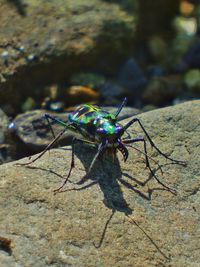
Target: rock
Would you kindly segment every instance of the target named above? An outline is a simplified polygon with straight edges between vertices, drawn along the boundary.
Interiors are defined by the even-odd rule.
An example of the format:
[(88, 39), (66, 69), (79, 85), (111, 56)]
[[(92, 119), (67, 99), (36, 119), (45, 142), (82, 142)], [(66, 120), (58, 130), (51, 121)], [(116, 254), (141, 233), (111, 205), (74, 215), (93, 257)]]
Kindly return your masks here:
[(22, 111), (24, 112), (29, 111), (35, 108), (36, 106), (35, 100), (33, 98), (29, 97), (28, 97), (22, 105)]
[(148, 69), (148, 70), (147, 74), (149, 78), (160, 77), (164, 76), (165, 74), (166, 76), (166, 72), (164, 68), (160, 66), (150, 66)]
[(176, 17), (174, 20), (174, 26), (177, 32), (180, 33), (184, 34), (191, 37), (192, 36), (196, 35), (197, 31), (197, 22), (196, 18), (188, 18), (181, 16), (180, 17)]
[(144, 74), (144, 73), (134, 58), (130, 58), (122, 67), (120, 71), (119, 78), (119, 80), (122, 86), (123, 86), (134, 93), (135, 89), (136, 91), (145, 86), (147, 82), (147, 80)]
[(172, 43), (171, 52), (170, 54), (169, 52), (169, 57), (171, 61), (172, 69), (173, 69), (175, 65), (175, 71), (182, 72), (187, 69), (187, 68), (192, 67), (199, 65), (198, 58), (198, 45), (194, 44), (199, 41), (197, 41), (197, 22), (196, 18), (185, 18), (181, 16), (182, 17), (176, 17), (174, 20), (174, 27), (176, 30), (176, 35)]
[(140, 105), (140, 101), (142, 92), (144, 88), (147, 84), (147, 80), (142, 70), (139, 65), (134, 58), (130, 58), (122, 67), (119, 76), (119, 83), (123, 88), (127, 89), (128, 92), (127, 92), (129, 96), (133, 99), (134, 106), (139, 107)]
[(180, 76), (174, 75), (167, 75), (169, 76), (160, 77), (156, 77), (151, 79), (148, 85), (143, 93), (142, 98), (145, 103), (149, 103), (156, 106), (157, 105), (159, 106), (168, 104), (171, 101), (180, 94), (182, 93)]
[(69, 106), (74, 105), (90, 102), (94, 102), (92, 103), (98, 102), (100, 96), (99, 92), (91, 88), (84, 86), (79, 86), (75, 85), (68, 88), (67, 88), (66, 92), (66, 96), (65, 101)]
[(51, 100), (51, 98), (50, 97), (46, 97), (42, 103), (42, 108), (53, 112), (63, 112), (64, 110), (64, 102), (62, 101), (57, 101)]
[[(194, 14), (195, 6), (194, 4), (196, 3), (192, 3), (193, 0), (191, 2), (186, 0), (187, 1), (182, 1), (180, 4), (180, 13), (184, 16), (192, 16)], [(194, 0), (195, 1), (197, 0)]]
[(9, 162), (13, 157), (12, 145), (9, 138), (8, 133), (9, 118), (8, 118), (4, 112), (0, 109), (0, 164), (7, 162)]
[[(187, 167), (173, 164), (165, 164), (166, 160), (148, 146), (149, 154), (163, 166), (164, 175), (156, 172), (159, 178), (167, 185), (177, 190), (177, 195), (173, 195), (152, 179), (144, 186), (138, 183), (149, 179), (149, 172), (146, 168), (141, 155), (129, 147), (129, 158), (125, 164), (121, 159), (113, 161), (109, 158), (98, 162), (90, 176), (91, 179), (100, 179), (97, 184), (79, 191), (69, 191), (54, 195), (52, 191), (60, 185), (61, 181), (60, 175), (66, 175), (70, 165), (71, 151), (64, 149), (54, 149), (32, 165), (33, 169), (15, 165), (16, 162), (0, 165), (0, 185), (1, 189), (0, 200), (0, 228), (1, 236), (12, 241), (12, 255), (0, 250), (0, 261), (2, 267), (13, 266), (107, 266), (171, 266), (176, 267), (185, 266), (189, 267), (198, 266), (200, 261), (199, 246), (199, 235), (200, 227), (199, 223), (200, 197), (199, 163), (200, 159), (199, 142), (199, 123), (200, 101), (191, 101), (186, 103), (145, 113), (138, 115), (149, 134), (160, 149), (172, 157), (187, 161)], [(87, 146), (76, 145), (75, 167), (71, 176), (71, 181), (78, 181), (84, 174), (94, 155), (95, 151)], [(144, 134), (139, 127), (132, 125), (129, 129), (129, 133), (135, 136)], [(107, 222), (108, 225), (100, 249), (94, 247), (93, 242), (98, 245)], [(69, 183), (65, 188), (82, 187)], [(152, 194), (148, 201), (148, 189)], [(155, 163), (151, 160), (152, 167), (156, 168)], [(27, 162), (28, 158), (17, 162)], [(111, 219), (112, 210), (116, 212)], [(82, 185), (90, 184), (91, 180)]]
[[(41, 89), (36, 99), (43, 97), (43, 88), (48, 85), (53, 84), (68, 84), (71, 76), (84, 70), (94, 69), (98, 72), (103, 70), (106, 73), (115, 73), (120, 63), (129, 55), (132, 48), (136, 25), (136, 10), (130, 14), (119, 4), (99, 0), (89, 1), (58, 0), (56, 2), (40, 0), (35, 2), (24, 0), (25, 7), (23, 16), (14, 5), (9, 5), (10, 2), (18, 2), (19, 1), (4, 1), (0, 6), (0, 23), (2, 31), (0, 33), (0, 67), (1, 71), (0, 84), (0, 105), (10, 103), (16, 112), (21, 110), (19, 106), (27, 97), (34, 97), (36, 88), (40, 85)], [(125, 3), (130, 1), (126, 0)]]
[(105, 82), (99, 89), (101, 95), (105, 100), (106, 104), (111, 104), (109, 105), (117, 104), (115, 103), (119, 101), (116, 100), (124, 97), (124, 96), (128, 94), (128, 90), (126, 88), (119, 84), (119, 81), (118, 81), (109, 80)]
[(150, 105), (146, 105), (142, 108), (142, 112), (146, 112), (156, 109), (157, 107), (153, 105), (149, 104)]
[(148, 44), (148, 48), (149, 46), (150, 53), (155, 61), (161, 63), (159, 64), (163, 65), (165, 64), (168, 57), (168, 53), (169, 53), (168, 49), (168, 45), (164, 39), (158, 36), (152, 36), (149, 41)]
[(94, 73), (89, 73), (91, 72), (86, 73), (82, 72), (83, 73), (78, 73), (73, 75), (70, 80), (71, 84), (74, 85), (79, 85), (86, 86), (91, 88), (96, 89), (100, 88), (105, 82), (105, 77), (102, 75)]
[(200, 42), (199, 40), (197, 41), (191, 45), (183, 56), (182, 60), (182, 64), (185, 64), (186, 67), (184, 68), (200, 68)]
[(200, 71), (197, 69), (191, 69), (193, 70), (188, 70), (185, 74), (183, 79), (185, 84), (191, 93), (192, 92), (198, 94), (200, 97)]
[[(49, 113), (44, 110), (36, 110), (32, 111), (20, 114), (15, 118), (9, 126), (10, 132), (15, 135), (19, 138), (21, 142), (18, 144), (20, 148), (16, 150), (25, 152), (24, 151), (21, 146), (26, 146), (25, 150), (26, 149), (29, 149), (33, 151), (40, 151), (46, 147), (53, 139), (53, 137), (51, 131), (45, 118), (44, 117), (44, 113)], [(65, 122), (67, 121), (68, 114), (66, 112), (64, 113), (53, 113), (51, 112), (50, 114), (61, 120)], [(52, 126), (53, 129), (56, 135), (63, 130), (63, 129), (64, 128), (57, 124)], [(64, 139), (66, 143), (69, 142), (69, 135), (65, 136), (61, 139), (66, 138), (68, 140)]]

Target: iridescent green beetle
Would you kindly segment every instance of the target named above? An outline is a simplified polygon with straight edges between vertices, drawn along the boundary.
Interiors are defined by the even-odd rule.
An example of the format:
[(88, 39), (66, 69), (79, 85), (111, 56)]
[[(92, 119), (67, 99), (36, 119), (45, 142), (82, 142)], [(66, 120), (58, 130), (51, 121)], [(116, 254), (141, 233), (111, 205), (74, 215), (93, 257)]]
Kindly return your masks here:
[[(74, 146), (76, 142), (86, 143), (97, 147), (97, 152), (92, 161), (85, 175), (77, 184), (82, 184), (88, 177), (98, 157), (104, 153), (109, 150), (115, 155), (118, 149), (122, 153), (124, 161), (126, 161), (128, 157), (128, 151), (126, 147), (133, 143), (142, 142), (144, 146), (144, 152), (142, 152), (145, 156), (146, 163), (146, 167), (150, 170), (151, 175), (157, 180), (157, 182), (167, 189), (169, 192), (175, 193), (176, 191), (170, 188), (166, 185), (160, 181), (153, 171), (150, 166), (149, 159), (150, 158), (147, 154), (147, 148), (145, 139), (142, 137), (127, 139), (123, 138), (124, 134), (129, 127), (136, 122), (138, 123), (146, 136), (152, 147), (156, 149), (162, 156), (171, 161), (177, 164), (186, 165), (185, 161), (176, 160), (169, 157), (158, 148), (154, 143), (145, 129), (141, 122), (138, 118), (134, 118), (128, 122), (125, 126), (122, 126), (117, 120), (120, 113), (122, 109), (125, 105), (127, 101), (125, 97), (122, 103), (118, 108), (115, 114), (110, 113), (92, 105), (86, 104), (79, 106), (74, 112), (70, 113), (68, 117), (69, 121), (67, 123), (56, 118), (48, 114), (44, 114), (47, 120), (51, 130), (54, 137), (54, 140), (47, 146), (45, 150), (34, 159), (26, 163), (18, 164), (21, 165), (28, 165), (34, 162), (38, 159), (57, 142), (59, 138), (63, 135), (65, 131), (70, 130), (76, 133), (80, 133), (81, 138), (74, 137), (72, 141), (72, 153), (71, 164), (70, 169), (63, 183), (59, 188), (53, 191), (60, 191), (64, 186), (67, 182), (71, 174), (72, 169), (75, 167), (74, 160)], [(65, 128), (61, 131), (56, 137), (51, 127), (51, 122), (59, 124)]]

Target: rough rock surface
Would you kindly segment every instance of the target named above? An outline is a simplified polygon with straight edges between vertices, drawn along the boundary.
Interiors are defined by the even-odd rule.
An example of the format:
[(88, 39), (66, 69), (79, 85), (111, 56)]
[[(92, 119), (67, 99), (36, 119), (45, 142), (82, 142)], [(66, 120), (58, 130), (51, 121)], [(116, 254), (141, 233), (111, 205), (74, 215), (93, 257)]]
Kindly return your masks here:
[[(200, 143), (199, 139), (200, 125), (199, 117), (200, 111), (200, 101), (192, 101), (178, 105), (153, 111), (138, 115), (152, 138), (161, 150), (174, 158), (187, 161), (187, 167), (173, 164), (166, 164), (166, 160), (148, 146), (149, 154), (163, 166), (164, 175), (157, 171), (157, 176), (167, 185), (177, 190), (177, 195), (173, 195), (152, 179), (144, 186), (139, 182), (149, 179), (149, 171), (145, 167), (143, 156), (129, 147), (130, 156), (126, 163), (122, 162), (120, 154), (114, 163), (107, 155), (106, 160), (98, 161), (90, 177), (94, 180), (100, 178), (99, 183), (79, 191), (69, 191), (54, 195), (52, 191), (59, 186), (61, 179), (60, 175), (65, 175), (70, 165), (71, 152), (68, 147), (64, 149), (53, 149), (50, 153), (46, 153), (42, 158), (33, 164), (34, 168), (15, 166), (16, 162), (0, 165), (0, 236), (11, 239), (12, 251), (0, 250), (0, 258), (1, 266), (107, 266), (153, 267), (168, 266), (178, 267), (182, 266), (193, 267), (199, 266), (200, 258), (199, 248), (200, 228), (200, 176), (199, 171)], [(84, 174), (95, 153), (93, 149), (86, 146), (76, 145), (76, 166), (72, 173), (71, 181), (78, 181)], [(114, 210), (114, 215), (108, 224), (101, 248), (94, 248), (93, 241), (97, 246), (100, 241), (104, 227)], [(131, 125), (129, 133), (135, 136), (143, 134), (139, 127)], [(73, 188), (73, 184), (69, 182), (66, 188)], [(157, 168), (156, 164), (151, 160), (153, 168)], [(131, 223), (130, 218), (134, 219), (137, 224)], [(28, 162), (27, 158), (18, 162)], [(92, 181), (90, 179), (84, 186)]]

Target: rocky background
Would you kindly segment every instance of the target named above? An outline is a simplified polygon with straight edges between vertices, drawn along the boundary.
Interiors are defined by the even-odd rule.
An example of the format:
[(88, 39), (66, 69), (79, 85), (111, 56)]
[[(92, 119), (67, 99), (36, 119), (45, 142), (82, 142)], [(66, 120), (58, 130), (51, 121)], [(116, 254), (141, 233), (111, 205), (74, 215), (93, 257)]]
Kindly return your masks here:
[[(76, 105), (87, 102), (98, 104), (102, 106), (117, 106), (126, 95), (128, 99), (128, 104), (133, 110), (129, 109), (130, 115), (198, 98), (200, 94), (200, 82), (199, 59), (200, 50), (199, 27), (199, 6), (198, 1), (174, 0), (167, 1), (161, 0), (150, 1), (127, 0), (123, 1), (111, 0), (76, 1), (64, 0), (52, 1), (0, 0), (0, 101), (1, 115), (0, 126), (2, 130), (0, 141), (0, 163), (20, 158), (38, 151), (47, 143), (47, 135), (38, 137), (38, 127), (43, 133), (48, 130), (42, 118), (35, 129), (26, 126), (34, 124), (35, 113), (40, 118), (46, 112), (56, 112), (56, 116), (60, 116), (67, 121), (67, 113), (74, 109)], [(36, 135), (36, 139), (42, 139), (38, 147), (31, 135)]]
[[(197, 240), (199, 240), (199, 199), (198, 169), (199, 159), (199, 118), (200, 76), (200, 49), (199, 24), (200, 5), (198, 0), (123, 0), (99, 0), (85, 1), (61, 0), (53, 1), (37, 0), (0, 0), (0, 164), (2, 164), (0, 174), (1, 189), (0, 200), (1, 209), (0, 236), (0, 266), (134, 266), (158, 266), (198, 266), (199, 262)], [(130, 161), (127, 166), (120, 161), (113, 166), (113, 175), (109, 171), (112, 162), (105, 160), (105, 175), (114, 177), (113, 186), (117, 188), (113, 193), (106, 179), (101, 182), (110, 188), (107, 193), (103, 184), (80, 192), (69, 192), (54, 196), (51, 192), (57, 178), (62, 176), (69, 167), (70, 151), (66, 150), (54, 150), (39, 161), (37, 169), (16, 168), (13, 161), (42, 151), (52, 139), (52, 134), (43, 115), (48, 112), (66, 122), (69, 113), (82, 103), (98, 104), (112, 113), (121, 102), (125, 96), (129, 101), (118, 119), (122, 121), (136, 115), (141, 117), (150, 135), (169, 154), (176, 150), (176, 157), (186, 160), (190, 167), (173, 166), (165, 167), (165, 181), (176, 188), (180, 195), (176, 197), (167, 192), (153, 190), (152, 197), (138, 193), (138, 185), (133, 184), (129, 185), (129, 181), (122, 181), (122, 173), (127, 170), (129, 177), (139, 178), (143, 177), (143, 164), (137, 165), (142, 160), (139, 153), (133, 162), (135, 151), (130, 151)], [(100, 251), (92, 247), (92, 242), (101, 239), (101, 234), (112, 211), (116, 211), (111, 220), (107, 235)], [(89, 163), (78, 161), (78, 169), (74, 169), (75, 180), (81, 177)], [(147, 236), (135, 225), (129, 225), (130, 215), (147, 231)], [(70, 145), (72, 136), (68, 132), (60, 141), (60, 145)], [(118, 182), (131, 193), (124, 197)], [(84, 148), (77, 146), (79, 159), (85, 153)], [(53, 124), (54, 131), (58, 133), (62, 128)], [(116, 198), (121, 201), (119, 206), (112, 201)], [(96, 177), (104, 176), (97, 170)], [(192, 224), (187, 230), (186, 221)], [(143, 134), (131, 129), (133, 134)], [(167, 106), (175, 106), (167, 109), (159, 109)], [(33, 217), (35, 221), (35, 229), (32, 224)], [(157, 159), (157, 153), (151, 155)], [(88, 162), (93, 158), (89, 155)], [(8, 227), (10, 221), (12, 225)]]
[[(173, 1), (156, 0), (152, 3), (147, 1), (129, 1), (105, 0), (81, 1), (59, 0), (55, 2), (15, 0), (1, 0), (0, 7), (0, 101), (1, 115), (0, 126), (2, 130), (0, 138), (0, 163), (7, 162), (41, 150), (47, 142), (48, 130), (42, 116), (46, 112), (56, 112), (56, 116), (67, 119), (67, 113), (74, 109), (76, 105), (87, 102), (98, 104), (102, 106), (117, 106), (126, 95), (128, 99), (128, 105), (134, 110), (129, 110), (129, 116), (160, 107), (171, 105), (200, 97), (200, 82), (199, 59), (200, 50), (199, 27), (199, 6), (198, 1)], [(31, 126), (35, 121), (35, 114), (37, 114), (37, 126)]]

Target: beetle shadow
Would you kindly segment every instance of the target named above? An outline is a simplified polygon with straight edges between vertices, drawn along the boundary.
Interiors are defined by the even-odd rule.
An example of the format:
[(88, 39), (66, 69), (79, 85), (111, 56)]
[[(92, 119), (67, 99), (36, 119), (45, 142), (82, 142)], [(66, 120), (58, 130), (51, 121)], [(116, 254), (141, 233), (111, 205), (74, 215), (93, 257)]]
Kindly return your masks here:
[[(134, 192), (144, 199), (150, 201), (153, 192), (159, 190), (169, 191), (165, 188), (155, 187), (150, 189), (148, 188), (146, 193), (137, 188), (143, 187), (153, 178), (151, 174), (143, 181), (140, 180), (121, 170), (120, 161), (117, 156), (113, 160), (112, 155), (104, 154), (102, 158), (98, 158), (90, 174), (88, 179), (82, 184), (73, 189), (78, 191), (83, 190), (92, 186), (97, 183), (104, 195), (104, 202), (107, 207), (113, 210), (124, 212), (126, 215), (131, 214), (130, 209), (123, 196), (123, 194), (120, 183), (121, 184), (130, 190)], [(84, 167), (86, 173), (98, 149), (91, 147), (89, 150), (88, 145), (81, 144), (77, 150), (77, 146), (75, 146), (75, 153), (76, 157), (80, 160)], [(75, 161), (75, 166), (72, 172), (71, 177), (73, 176), (73, 173), (76, 169), (76, 159)], [(156, 173), (160, 169), (159, 167), (152, 170)], [(72, 177), (70, 182), (74, 183)], [(65, 189), (60, 192), (66, 191)], [(167, 165), (171, 163), (165, 164)], [(125, 177), (126, 179), (122, 178)]]
[[(136, 193), (145, 200), (150, 201), (152, 193), (156, 190), (167, 190), (164, 188), (153, 188), (149, 189), (144, 193), (137, 187), (145, 185), (152, 177), (150, 176), (143, 182), (122, 171), (120, 165), (118, 157), (113, 158), (109, 155), (106, 155), (102, 158), (98, 159), (91, 172), (87, 181), (80, 185), (77, 185), (73, 180), (69, 180), (74, 185), (69, 189), (65, 189), (60, 192), (73, 191), (80, 191), (93, 186), (93, 185), (98, 184), (102, 192), (104, 197), (103, 201), (106, 207), (112, 211), (104, 226), (102, 234), (100, 240), (98, 244), (92, 243), (96, 248), (100, 248), (102, 244), (109, 224), (114, 215), (117, 211), (122, 213), (130, 219), (133, 212), (133, 209), (129, 205), (124, 197), (123, 191), (122, 190), (123, 186), (132, 191)], [(97, 151), (95, 148), (90, 148), (90, 152), (87, 145), (75, 146), (75, 154), (77, 158), (81, 161), (86, 171), (86, 173)], [(163, 256), (167, 258), (147, 233), (143, 229), (141, 230)], [(141, 229), (141, 227), (132, 219), (130, 220)], [(76, 171), (76, 161), (75, 166), (73, 171)], [(73, 176), (73, 172), (72, 172), (71, 176)], [(98, 177), (98, 180), (95, 178)], [(123, 177), (124, 175), (125, 179)]]
[[(154, 241), (145, 230), (141, 228), (135, 220), (131, 217), (133, 210), (129, 205), (125, 199), (121, 188), (121, 184), (130, 190), (136, 193), (141, 197), (146, 200), (150, 201), (153, 191), (158, 190), (167, 190), (164, 188), (148, 188), (147, 193), (142, 192), (141, 190), (136, 187), (140, 186), (144, 186), (153, 177), (149, 176), (145, 181), (141, 182), (140, 180), (133, 177), (125, 172), (122, 172), (119, 160), (116, 156), (114, 160), (107, 154), (104, 158), (98, 159), (90, 175), (88, 180), (81, 185), (75, 185), (77, 181), (72, 180), (73, 174), (76, 170), (76, 161), (75, 163), (75, 167), (71, 175), (69, 182), (72, 186), (73, 183), (74, 188), (58, 191), (58, 193), (75, 190), (76, 191), (80, 191), (90, 187), (94, 185), (94, 184), (98, 184), (104, 196), (104, 200), (103, 201), (106, 207), (112, 211), (104, 226), (103, 231), (101, 235), (100, 241), (96, 245), (93, 241), (94, 248), (100, 248), (104, 240), (107, 230), (109, 224), (114, 215), (117, 211), (125, 214), (125, 216), (129, 218), (129, 222), (137, 226), (150, 241), (164, 258), (169, 259), (160, 249), (158, 245)], [(89, 167), (97, 151), (97, 149), (90, 147), (89, 149), (87, 145), (83, 144), (79, 146), (75, 146), (75, 162), (77, 157), (81, 161), (86, 171)], [(51, 169), (49, 169), (28, 165), (27, 168), (35, 169), (39, 169), (43, 171), (49, 172), (57, 176), (63, 180), (66, 176), (61, 175)], [(67, 148), (62, 148), (65, 150), (70, 150)], [(158, 167), (155, 171), (159, 170)], [(127, 179), (122, 178), (123, 176)], [(98, 180), (95, 178), (98, 177)]]

